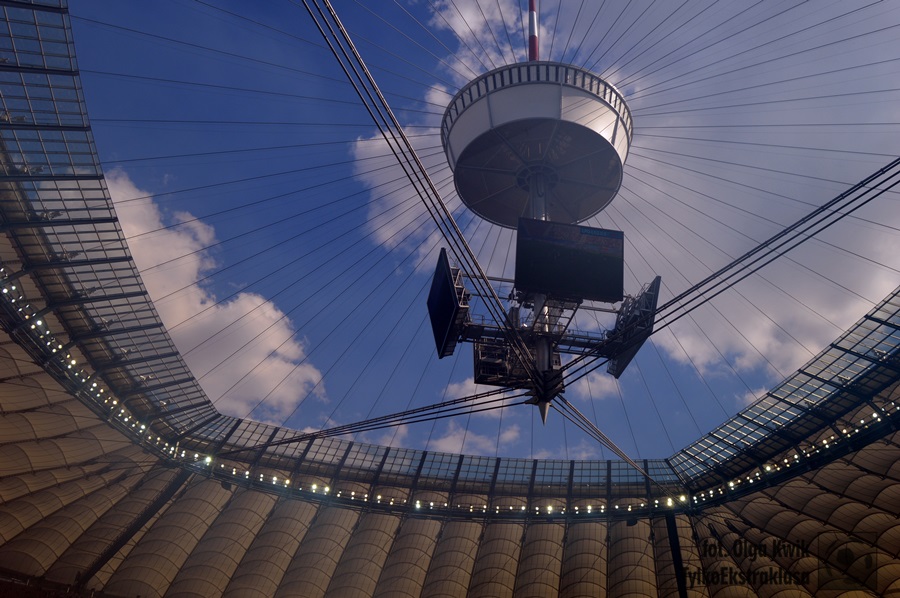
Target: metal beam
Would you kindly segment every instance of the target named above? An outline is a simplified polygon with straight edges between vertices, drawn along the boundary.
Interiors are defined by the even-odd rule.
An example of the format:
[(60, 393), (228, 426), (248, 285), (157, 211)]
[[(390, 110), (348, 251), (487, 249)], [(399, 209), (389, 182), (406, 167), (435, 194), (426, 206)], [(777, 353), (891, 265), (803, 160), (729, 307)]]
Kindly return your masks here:
[[(79, 71), (77, 70), (29, 66), (17, 64), (13, 65), (4, 64), (0, 64), (0, 72), (32, 73), (37, 74), (58, 75), (79, 76)], [(35, 4), (28, 3), (27, 5), (31, 11), (35, 8)]]
[(140, 332), (164, 328), (164, 326), (161, 322), (151, 323), (153, 324), (134, 326), (116, 329), (106, 329), (82, 333), (72, 337), (66, 348), (70, 348), (83, 341), (98, 338), (104, 338), (124, 334), (129, 334), (135, 332)]
[[(606, 340), (606, 336), (572, 333), (566, 333), (556, 340), (556, 349), (563, 353), (581, 355), (592, 349), (598, 356), (609, 357), (603, 346)], [(470, 323), (465, 326), (463, 333), (463, 341), (468, 342), (482, 339), (503, 340), (507, 339), (501, 327), (489, 324), (474, 324)], [(609, 343), (611, 349), (615, 343)]]
[(127, 399), (136, 395), (148, 393), (183, 384), (197, 382), (192, 376), (184, 378), (171, 380), (161, 383), (149, 386), (140, 386), (131, 388), (121, 392), (116, 392), (115, 395), (122, 401), (127, 402)]
[(24, 172), (20, 174), (12, 174), (0, 175), (0, 182), (30, 182), (34, 181), (38, 182), (57, 181), (96, 181), (102, 178), (102, 174), (82, 174), (84, 175), (68, 174), (63, 175), (57, 174), (45, 174)]
[(68, 10), (64, 8), (39, 4), (32, 2), (27, 2), (19, 0), (0, 0), (0, 6), (12, 7), (41, 12), (50, 12), (60, 14), (67, 14)]
[(37, 270), (60, 268), (106, 265), (112, 264), (134, 262), (134, 257), (129, 255), (112, 258), (92, 259), (81, 259), (59, 260), (43, 262), (33, 262), (29, 264), (20, 271), (13, 274), (10, 276), (21, 276)]
[[(85, 218), (58, 220), (40, 220), (8, 221), (0, 225), (0, 232), (23, 229), (34, 228), (39, 229), (66, 226), (91, 226), (101, 224), (114, 224), (119, 222), (118, 217), (105, 217), (101, 218)], [(93, 180), (97, 180), (97, 177), (89, 177)]]
[(124, 354), (117, 359), (98, 363), (93, 375), (101, 375), (111, 369), (119, 367), (151, 362), (176, 357), (180, 357), (180, 353), (176, 351), (155, 355), (151, 355), (132, 358), (127, 358)]
[(79, 125), (68, 125), (46, 124), (22, 122), (3, 122), (3, 129), (14, 130), (58, 131), (63, 132), (88, 132), (92, 130), (89, 126)]

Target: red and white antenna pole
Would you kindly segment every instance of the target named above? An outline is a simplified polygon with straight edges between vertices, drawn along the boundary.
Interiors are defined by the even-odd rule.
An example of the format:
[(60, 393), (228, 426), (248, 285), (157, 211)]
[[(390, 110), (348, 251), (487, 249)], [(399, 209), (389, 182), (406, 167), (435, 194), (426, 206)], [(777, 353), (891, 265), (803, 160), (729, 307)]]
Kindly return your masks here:
[(528, 60), (531, 61), (539, 61), (538, 27), (538, 20), (536, 8), (536, 0), (529, 0), (529, 17)]

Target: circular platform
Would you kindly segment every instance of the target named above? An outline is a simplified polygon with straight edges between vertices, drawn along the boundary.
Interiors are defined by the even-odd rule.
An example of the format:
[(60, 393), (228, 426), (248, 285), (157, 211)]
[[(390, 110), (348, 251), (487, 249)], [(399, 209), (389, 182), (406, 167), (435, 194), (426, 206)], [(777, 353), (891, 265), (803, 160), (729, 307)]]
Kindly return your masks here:
[[(498, 225), (515, 228), (520, 217), (541, 218), (568, 223), (581, 222), (598, 213), (611, 202), (621, 185), (623, 168), (632, 137), (632, 119), (624, 98), (614, 87), (589, 71), (574, 66), (552, 62), (530, 62), (504, 66), (479, 77), (460, 90), (450, 103), (444, 115), (441, 130), (443, 145), (453, 172), (457, 191), (464, 203), (478, 215)], [(546, 198), (541, 202), (531, 201), (536, 194)]]

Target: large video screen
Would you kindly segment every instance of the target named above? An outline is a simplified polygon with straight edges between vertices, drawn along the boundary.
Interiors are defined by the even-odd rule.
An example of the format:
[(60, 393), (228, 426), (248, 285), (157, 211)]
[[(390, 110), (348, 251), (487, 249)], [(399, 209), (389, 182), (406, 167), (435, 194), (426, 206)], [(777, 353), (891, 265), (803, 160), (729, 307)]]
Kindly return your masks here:
[(624, 253), (624, 234), (619, 231), (537, 220), (519, 219), (515, 273), (515, 286), (518, 291), (547, 294), (553, 297), (582, 300), (586, 299), (610, 303), (621, 301), (623, 297)]
[(449, 260), (445, 249), (441, 248), (427, 301), (427, 305), (436, 347), (439, 358), (451, 355), (455, 348), (459, 331), (455, 325), (461, 306), (455, 288)]

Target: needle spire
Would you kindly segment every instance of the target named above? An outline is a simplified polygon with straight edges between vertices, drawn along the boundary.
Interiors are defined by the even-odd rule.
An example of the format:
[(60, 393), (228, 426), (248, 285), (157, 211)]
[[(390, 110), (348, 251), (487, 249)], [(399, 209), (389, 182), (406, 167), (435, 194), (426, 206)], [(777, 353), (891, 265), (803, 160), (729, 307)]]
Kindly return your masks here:
[(529, 0), (529, 16), (528, 61), (538, 61), (539, 59), (538, 21), (536, 6), (536, 0)]

